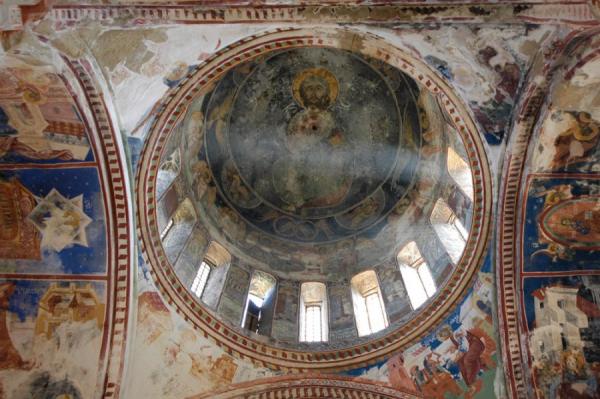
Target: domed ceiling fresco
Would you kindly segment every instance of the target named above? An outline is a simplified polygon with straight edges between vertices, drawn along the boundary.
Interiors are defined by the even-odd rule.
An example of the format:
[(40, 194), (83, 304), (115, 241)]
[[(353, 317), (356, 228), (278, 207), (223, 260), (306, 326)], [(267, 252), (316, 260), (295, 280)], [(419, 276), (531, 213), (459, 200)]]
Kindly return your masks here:
[[(83, 2), (16, 0), (0, 6), (0, 398), (176, 398), (316, 397), (481, 399), (528, 398), (600, 398), (598, 252), (598, 156), (599, 8), (596, 1), (445, 2), (283, 2), (275, 0), (257, 3), (88, 1)], [(320, 334), (306, 328), (309, 310), (315, 324), (315, 301), (320, 300)], [(367, 307), (377, 303), (382, 317), (373, 319)], [(421, 287), (421, 298), (414, 302), (414, 287)]]
[[(358, 262), (371, 266), (382, 261), (377, 256), (390, 256), (389, 249), (370, 254), (354, 254), (357, 240), (387, 240), (391, 249), (396, 249), (395, 239), (381, 232), (392, 219), (398, 220), (410, 202), (409, 191), (415, 187), (422, 139), (421, 120), (428, 120), (424, 110), (418, 108), (419, 92), (412, 78), (382, 62), (357, 56), (347, 51), (321, 48), (303, 48), (276, 52), (228, 71), (210, 94), (193, 104), (205, 118), (197, 132), (181, 129), (202, 136), (205, 142), (196, 155), (191, 153), (192, 172), (201, 215), (205, 215), (207, 227), (223, 231), (214, 233), (228, 236), (242, 257), (253, 256), (271, 269), (284, 273), (320, 267), (320, 274), (333, 274), (343, 266), (343, 257), (359, 256)], [(216, 187), (215, 199), (203, 192), (202, 176)], [(230, 210), (235, 226), (223, 225), (221, 214)], [(387, 226), (388, 231), (399, 228)], [(255, 241), (263, 243), (258, 249)]]
[[(426, 259), (438, 294), (428, 302), (429, 324), (435, 320), (430, 314), (444, 311), (449, 302), (457, 299), (481, 258), (489, 222), (482, 211), (490, 206), (485, 155), (473, 124), (451, 92), (425, 67), (396, 66), (365, 51), (331, 45), (310, 46), (308, 39), (291, 46), (275, 32), (235, 46), (216, 57), (225, 59), (249, 46), (257, 47), (252, 57), (238, 58), (206, 84), (213, 72), (207, 68), (194, 71), (181, 81), (173, 99), (161, 114), (150, 135), (160, 141), (168, 135), (159, 160), (147, 145), (140, 162), (156, 174), (158, 192), (154, 192), (151, 181), (140, 181), (145, 205), (156, 197), (156, 228), (151, 217), (141, 236), (161, 236), (163, 247), (144, 246), (148, 258), (165, 256), (170, 265), (152, 263), (159, 284), (169, 291), (171, 283), (160, 278), (174, 272), (182, 282), (194, 277), (195, 267), (185, 260), (203, 258), (209, 246), (216, 242), (232, 255), (227, 276), (218, 282), (211, 278), (206, 285), (222, 298), (218, 303), (177, 290), (174, 299), (199, 306), (226, 323), (231, 333), (262, 341), (268, 336), (275, 362), (294, 364), (279, 346), (291, 349), (328, 350), (386, 338), (384, 333), (358, 338), (353, 317), (350, 281), (360, 271), (376, 270), (392, 324), (385, 330), (403, 338), (420, 325), (408, 322), (415, 317), (402, 281), (397, 258), (401, 249), (413, 242)], [(298, 340), (299, 285), (309, 281), (328, 282), (332, 320), (328, 342), (305, 344)], [(245, 289), (259, 270), (276, 276), (276, 305), (271, 309), (273, 322), (259, 331), (263, 338), (238, 327), (244, 319)], [(469, 166), (464, 167), (471, 190), (459, 187), (448, 171), (449, 152), (461, 154), (485, 179), (472, 177)], [(439, 201), (452, 203), (439, 228), (451, 228), (452, 220), (464, 227), (464, 237), (451, 241), (452, 255), (432, 216)], [(367, 40), (393, 54), (400, 54), (380, 40), (349, 31), (325, 31), (311, 36), (312, 41)], [(325, 352), (319, 363), (335, 365), (340, 362), (332, 352)], [(310, 367), (312, 355), (299, 353), (301, 367)], [(184, 247), (180, 234), (191, 234), (195, 243)], [(209, 330), (213, 328), (201, 317), (196, 322)], [(287, 34), (299, 37), (305, 32), (289, 30)], [(199, 94), (185, 96), (187, 89)], [(176, 217), (168, 217), (177, 206)], [(271, 47), (269, 40), (282, 45)]]
[[(206, 120), (206, 160), (219, 187), (231, 204), (244, 219), (260, 230), (276, 237), (302, 243), (316, 243), (336, 241), (354, 235), (377, 224), (406, 194), (412, 183), (420, 139), (416, 95), (408, 86), (403, 75), (390, 70), (384, 81), (381, 70), (386, 64), (380, 63), (378, 70), (369, 62), (343, 52), (329, 49), (306, 48), (280, 52), (256, 65), (246, 64), (228, 73), (214, 90), (204, 113), (210, 117)], [(218, 113), (227, 114), (225, 127), (218, 124)]]

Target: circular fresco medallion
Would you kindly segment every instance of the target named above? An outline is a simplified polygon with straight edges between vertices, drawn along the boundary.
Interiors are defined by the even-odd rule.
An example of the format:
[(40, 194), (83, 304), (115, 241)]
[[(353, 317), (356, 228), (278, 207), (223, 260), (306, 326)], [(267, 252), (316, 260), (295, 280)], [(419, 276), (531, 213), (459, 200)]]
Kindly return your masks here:
[(383, 62), (337, 49), (310, 47), (279, 51), (230, 70), (211, 93), (206, 108), (206, 145), (199, 157), (205, 156), (225, 201), (253, 226), (278, 238), (307, 243), (331, 242), (355, 235), (381, 221), (406, 194), (414, 179), (420, 138), (416, 85), (412, 79)]
[(584, 249), (593, 250), (600, 249), (600, 213), (599, 209), (600, 201), (600, 196), (583, 196), (583, 197), (568, 199), (560, 202), (550, 207), (544, 211), (540, 217), (540, 226), (545, 236), (550, 240), (561, 244), (573, 249)]

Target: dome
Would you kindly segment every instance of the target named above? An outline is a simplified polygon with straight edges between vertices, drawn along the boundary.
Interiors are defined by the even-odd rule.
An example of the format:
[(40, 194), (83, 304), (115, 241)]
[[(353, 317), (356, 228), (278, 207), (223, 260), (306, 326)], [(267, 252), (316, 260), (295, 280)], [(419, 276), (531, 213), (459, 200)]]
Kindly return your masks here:
[[(410, 342), (411, 334), (433, 323), (461, 294), (478, 262), (486, 223), (482, 224), (488, 202), (481, 174), (487, 167), (478, 150), (479, 143), (469, 118), (443, 82), (432, 72), (378, 38), (344, 30), (322, 31), (301, 38), (302, 31), (291, 31), (294, 41), (277, 32), (231, 46), (191, 72), (170, 92), (142, 155), (142, 165), (149, 168), (140, 199), (149, 217), (141, 235), (158, 284), (192, 322), (217, 340), (234, 340), (243, 354), (246, 346), (263, 345), (270, 363), (305, 368), (314, 359), (318, 367), (339, 367), (329, 351), (347, 348), (350, 360), (376, 359), (392, 347)], [(353, 44), (355, 40), (371, 40), (369, 48)]]

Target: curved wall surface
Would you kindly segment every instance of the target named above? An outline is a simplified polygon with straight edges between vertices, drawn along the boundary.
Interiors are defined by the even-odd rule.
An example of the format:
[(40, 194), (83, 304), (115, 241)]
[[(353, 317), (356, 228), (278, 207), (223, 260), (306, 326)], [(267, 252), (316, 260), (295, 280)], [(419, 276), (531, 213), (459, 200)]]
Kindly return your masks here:
[[(297, 6), (280, 1), (251, 6), (231, 1), (224, 5), (94, 3), (74, 4), (59, 1), (52, 4), (0, 4), (0, 286), (0, 398), (166, 398), (269, 397), (596, 398), (599, 365), (597, 328), (600, 315), (598, 288), (598, 140), (599, 134), (597, 6), (594, 2), (542, 2), (450, 4), (423, 2), (412, 4), (325, 4)], [(194, 256), (205, 243), (192, 208), (183, 207), (178, 217), (185, 222), (173, 247), (165, 255), (157, 226), (168, 220), (154, 201), (146, 201), (139, 193), (171, 195), (174, 210), (196, 186), (185, 172), (168, 186), (156, 178), (147, 192), (132, 184), (138, 171), (156, 172), (153, 165), (168, 159), (176, 163), (177, 152), (155, 130), (186, 115), (195, 123), (202, 119), (189, 106), (186, 88), (210, 86), (209, 80), (230, 69), (223, 57), (240, 48), (250, 54), (266, 46), (265, 37), (284, 43), (287, 36), (291, 46), (302, 47), (301, 40), (320, 40), (391, 62), (427, 89), (448, 95), (446, 124), (463, 124), (473, 143), (461, 155), (481, 180), (473, 204), (472, 235), (466, 250), (473, 262), (461, 261), (447, 282), (448, 290), (433, 317), (435, 297), (417, 316), (410, 330), (396, 330), (338, 350), (308, 352), (285, 351), (258, 334), (250, 338), (215, 318), (210, 308), (188, 299), (191, 281), (176, 270), (194, 271)], [(447, 203), (455, 210), (468, 206), (459, 189), (442, 190)], [(381, 284), (386, 294), (401, 296), (392, 266)], [(439, 157), (440, 146), (426, 145), (426, 156)], [(412, 198), (424, 211), (430, 198)], [(188, 82), (202, 75), (208, 80), (197, 87)], [(330, 35), (334, 31), (353, 31), (354, 35)], [(436, 258), (434, 244), (423, 252)], [(181, 142), (184, 151), (195, 143)]]

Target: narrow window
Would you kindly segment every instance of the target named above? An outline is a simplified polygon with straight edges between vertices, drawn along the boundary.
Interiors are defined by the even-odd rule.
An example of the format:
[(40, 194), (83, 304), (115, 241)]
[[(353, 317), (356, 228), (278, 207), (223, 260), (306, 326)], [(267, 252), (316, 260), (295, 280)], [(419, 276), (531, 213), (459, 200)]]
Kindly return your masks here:
[(229, 268), (231, 261), (231, 254), (221, 245), (215, 241), (211, 241), (206, 251), (191, 285), (190, 290), (198, 298), (212, 309), (216, 308), (220, 298)]
[(180, 154), (179, 149), (175, 149), (160, 165), (157, 175), (156, 186), (156, 197), (161, 198), (162, 196), (176, 178), (179, 173), (180, 169), (181, 158)]
[(171, 218), (163, 229), (160, 234), (160, 236), (161, 242), (165, 238), (173, 226), (174, 225), (174, 221), (173, 218)]
[(300, 297), (300, 333), (299, 340), (302, 342), (326, 342), (328, 339), (328, 323), (327, 300), (326, 286), (323, 283), (313, 282), (302, 283)]
[(455, 265), (458, 262), (464, 250), (468, 236), (468, 233), (460, 221), (456, 216), (452, 210), (441, 197), (436, 203), (430, 217), (430, 221), (435, 231)]
[(447, 153), (447, 168), (449, 174), (460, 188), (471, 201), (473, 200), (473, 185), (470, 167), (465, 160), (458, 155), (450, 146)]
[(305, 342), (317, 342), (322, 341), (322, 318), (321, 311), (322, 306), (320, 305), (310, 305), (306, 306), (306, 315), (305, 338)]
[(351, 287), (355, 317), (359, 336), (369, 335), (384, 329), (388, 326), (387, 314), (386, 314), (377, 277), (374, 271), (370, 270), (358, 274), (351, 279)]
[(381, 298), (378, 293), (373, 293), (364, 297), (366, 305), (370, 331), (373, 333), (381, 330), (387, 327), (387, 321), (386, 316)]
[(274, 299), (275, 295), (276, 282), (275, 278), (268, 274), (260, 271), (255, 271), (252, 276), (248, 293), (242, 325), (245, 328), (253, 332), (258, 333), (261, 328), (266, 321), (264, 311), (267, 307), (267, 304), (271, 304)]
[(397, 257), (402, 277), (413, 309), (417, 309), (431, 297), (436, 293), (436, 286), (430, 271), (429, 267), (422, 257), (420, 251), (414, 241), (407, 244), (399, 253)]
[(191, 287), (191, 291), (195, 294), (197, 298), (201, 298), (205, 288), (210, 272), (212, 268), (204, 260), (200, 266)]

